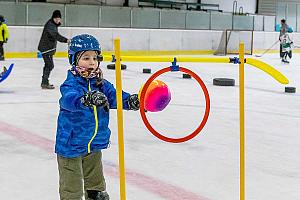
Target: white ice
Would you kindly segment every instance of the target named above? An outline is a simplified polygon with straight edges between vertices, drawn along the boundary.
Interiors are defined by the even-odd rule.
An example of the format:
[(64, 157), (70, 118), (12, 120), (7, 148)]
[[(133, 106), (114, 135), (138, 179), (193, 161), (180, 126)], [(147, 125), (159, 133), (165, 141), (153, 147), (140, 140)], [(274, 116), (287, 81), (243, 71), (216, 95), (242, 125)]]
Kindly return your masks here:
[[(199, 135), (187, 142), (179, 144), (166, 143), (153, 136), (144, 125), (139, 112), (124, 111), (125, 153), (125, 162), (127, 174), (126, 188), (127, 200), (239, 200), (239, 98), (238, 65), (210, 63), (178, 63), (183, 67), (189, 68), (202, 78), (208, 89), (211, 100), (211, 110), (207, 124)], [(58, 112), (59, 86), (64, 80), (69, 67), (67, 59), (56, 59), (50, 82), (56, 86), (56, 90), (41, 90), (40, 85), (43, 63), (42, 59), (9, 59), (0, 63), (1, 67), (16, 63), (12, 73), (0, 86), (0, 199), (41, 200), (58, 200), (58, 174), (56, 158), (52, 148), (55, 140), (56, 124)], [(284, 93), (284, 86), (262, 71), (249, 65), (245, 66), (245, 98), (246, 166), (246, 200), (295, 200), (300, 199), (300, 95), (300, 56), (296, 53), (289, 64), (282, 64), (277, 54), (265, 55), (260, 59), (270, 64), (287, 76), (290, 81), (289, 86), (296, 87), (298, 91), (293, 94)], [(200, 87), (194, 79), (183, 79), (180, 72), (170, 72), (159, 77), (170, 87), (172, 99), (169, 105), (164, 111), (157, 113), (147, 113), (150, 122), (156, 130), (169, 137), (184, 137), (195, 129), (202, 119), (205, 108), (205, 99)], [(103, 151), (107, 188), (112, 200), (119, 200), (118, 156), (117, 119), (115, 110), (111, 110), (110, 124), (112, 135), (110, 148)], [(150, 68), (154, 71), (170, 65), (170, 63), (125, 63), (129, 69), (122, 71), (123, 89), (131, 93), (137, 93), (142, 85), (151, 75), (142, 73), (142, 68)], [(237, 81), (235, 87), (221, 87), (212, 85), (212, 80), (217, 77), (233, 78)], [(115, 71), (106, 69), (107, 63), (103, 62), (102, 67), (105, 78), (115, 84)]]

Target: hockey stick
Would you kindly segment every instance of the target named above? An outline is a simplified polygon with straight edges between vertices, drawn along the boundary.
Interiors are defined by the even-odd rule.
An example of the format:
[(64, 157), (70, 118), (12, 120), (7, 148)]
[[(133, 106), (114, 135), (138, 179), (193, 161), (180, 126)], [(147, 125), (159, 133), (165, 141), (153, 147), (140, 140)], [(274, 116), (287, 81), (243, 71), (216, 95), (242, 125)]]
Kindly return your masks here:
[(271, 47), (266, 50), (260, 55), (254, 55), (257, 57), (261, 57), (273, 48), (279, 41), (278, 39)]
[(41, 52), (39, 53), (43, 54), (56, 50), (56, 48), (55, 48)]

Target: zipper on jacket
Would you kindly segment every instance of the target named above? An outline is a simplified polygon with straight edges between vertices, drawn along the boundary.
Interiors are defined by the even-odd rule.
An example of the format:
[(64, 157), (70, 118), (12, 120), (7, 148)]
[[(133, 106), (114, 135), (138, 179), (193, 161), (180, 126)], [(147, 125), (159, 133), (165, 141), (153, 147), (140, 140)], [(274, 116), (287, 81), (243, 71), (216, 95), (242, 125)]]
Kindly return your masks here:
[[(93, 135), (88, 144), (88, 153), (92, 152), (91, 151), (90, 146), (91, 148), (91, 144), (95, 137), (98, 131), (98, 121), (97, 108), (94, 104), (93, 107), (93, 109), (95, 121), (95, 130)], [(88, 91), (91, 91), (91, 87), (89, 79), (88, 82)]]

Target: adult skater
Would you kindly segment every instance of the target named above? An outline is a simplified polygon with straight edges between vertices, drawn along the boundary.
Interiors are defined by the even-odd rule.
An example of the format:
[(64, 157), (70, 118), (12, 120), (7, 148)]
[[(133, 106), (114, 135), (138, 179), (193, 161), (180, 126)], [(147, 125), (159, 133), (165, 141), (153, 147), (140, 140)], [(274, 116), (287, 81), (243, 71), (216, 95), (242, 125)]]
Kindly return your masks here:
[(45, 64), (43, 70), (43, 74), (42, 78), (41, 87), (43, 89), (54, 89), (55, 87), (51, 84), (49, 84), (49, 79), (50, 73), (54, 67), (53, 58), (54, 53), (55, 55), (57, 45), (57, 41), (64, 43), (68, 43), (69, 41), (68, 39), (62, 36), (58, 33), (58, 28), (61, 24), (61, 13), (59, 10), (55, 10), (52, 15), (51, 20), (50, 18), (44, 26), (43, 32), (38, 46), (38, 49), (41, 53)]

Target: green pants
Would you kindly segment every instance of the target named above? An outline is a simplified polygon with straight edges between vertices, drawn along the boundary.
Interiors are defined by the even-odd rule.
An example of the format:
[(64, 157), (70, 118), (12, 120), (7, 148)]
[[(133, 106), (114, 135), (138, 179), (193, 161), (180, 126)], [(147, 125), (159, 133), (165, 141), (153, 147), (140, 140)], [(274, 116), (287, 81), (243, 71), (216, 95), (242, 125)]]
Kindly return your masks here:
[(102, 160), (102, 156), (101, 152), (97, 152), (89, 154), (84, 156), (75, 158), (65, 158), (58, 155), (57, 157), (59, 173), (59, 192), (61, 200), (82, 200), (83, 196), (83, 191), (92, 190), (100, 191), (104, 191), (106, 188), (105, 180), (103, 174)]

